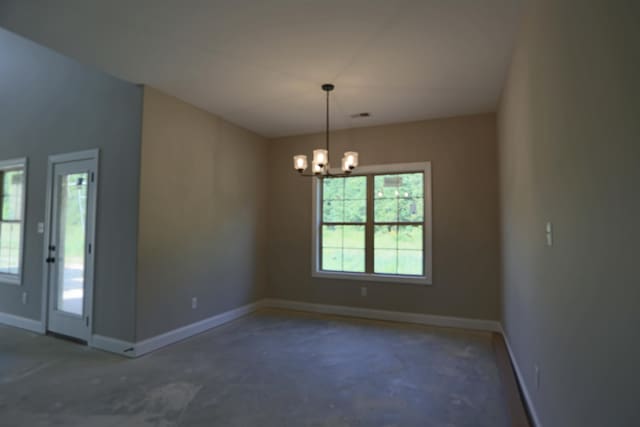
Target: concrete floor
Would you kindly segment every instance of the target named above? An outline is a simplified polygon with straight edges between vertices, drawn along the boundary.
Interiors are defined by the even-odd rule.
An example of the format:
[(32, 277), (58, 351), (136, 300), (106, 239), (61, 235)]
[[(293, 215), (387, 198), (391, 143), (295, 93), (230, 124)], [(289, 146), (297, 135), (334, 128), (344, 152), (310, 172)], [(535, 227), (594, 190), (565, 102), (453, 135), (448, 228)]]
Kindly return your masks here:
[(0, 426), (12, 426), (100, 426), (243, 426), (329, 426), (333, 427), (352, 426), (508, 426), (507, 414), (489, 333), (474, 332), (351, 319), (272, 310), (264, 310), (198, 336), (134, 360), (127, 359), (50, 337), (44, 337), (14, 328), (0, 326)]

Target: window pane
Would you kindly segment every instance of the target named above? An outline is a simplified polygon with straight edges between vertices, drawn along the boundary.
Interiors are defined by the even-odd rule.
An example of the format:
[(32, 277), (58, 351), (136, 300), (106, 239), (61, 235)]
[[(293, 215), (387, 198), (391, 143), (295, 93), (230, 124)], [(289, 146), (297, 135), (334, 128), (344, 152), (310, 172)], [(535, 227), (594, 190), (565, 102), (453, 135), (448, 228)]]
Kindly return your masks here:
[(364, 225), (322, 225), (322, 245), (324, 249), (328, 247), (335, 248), (364, 249), (365, 245), (365, 229)]
[(344, 236), (343, 247), (351, 249), (365, 249), (365, 226), (350, 226), (343, 226), (344, 232)]
[(374, 249), (374, 272), (382, 274), (397, 274), (397, 250), (393, 249)]
[(401, 177), (401, 183), (399, 188), (399, 192), (401, 197), (420, 197), (420, 198), (424, 196), (424, 180), (423, 173), (414, 173), (395, 175)]
[(323, 200), (344, 200), (344, 178), (325, 178), (322, 180), (323, 188)]
[(83, 308), (85, 261), (86, 233), (86, 221), (88, 186), (88, 172), (60, 176), (60, 193), (58, 225), (59, 229), (59, 246), (56, 252), (58, 261), (58, 284), (62, 284), (57, 290), (57, 309), (65, 312), (79, 315), (83, 315)]
[(397, 226), (393, 225), (384, 225), (380, 226), (374, 226), (374, 249), (397, 249)]
[(374, 273), (391, 274), (423, 275), (423, 225), (408, 226), (380, 225), (374, 227)]
[(399, 174), (377, 175), (374, 178), (374, 186), (377, 197), (423, 197), (424, 193), (423, 189), (424, 185), (422, 172), (418, 172), (416, 173)]
[(344, 201), (340, 200), (325, 200), (323, 203), (323, 222), (343, 222), (344, 214)]
[(343, 226), (327, 225), (322, 226), (322, 244), (325, 248), (329, 247), (334, 248), (342, 248), (343, 234)]
[(343, 271), (348, 272), (365, 272), (365, 249), (344, 249), (343, 254)]
[(17, 275), (19, 273), (20, 253), (20, 236), (22, 225), (19, 223), (14, 223), (0, 222), (0, 273), (11, 274)]
[(409, 249), (422, 250), (423, 246), (423, 227), (424, 226), (420, 225), (410, 226), (399, 226), (398, 229), (398, 246), (397, 244), (398, 249)]
[(2, 178), (2, 216), (0, 219), (5, 220), (21, 220), (22, 216), (22, 208), (24, 171), (21, 169), (19, 170), (12, 170), (1, 172)]
[(424, 199), (421, 197), (412, 198), (411, 197), (407, 198), (402, 198), (398, 200), (398, 218), (400, 222), (423, 222), (424, 216)]
[(335, 271), (364, 272), (365, 268), (365, 226), (322, 225), (322, 269)]
[(345, 199), (354, 200), (366, 200), (366, 176), (360, 176), (358, 177), (354, 177), (344, 178), (345, 183), (345, 187), (344, 192)]
[(423, 173), (411, 173), (407, 174), (400, 174), (378, 175), (374, 176), (374, 198), (375, 202), (374, 211), (374, 222), (422, 222), (424, 215), (424, 202), (423, 196), (424, 190), (423, 177)]
[(342, 249), (326, 248), (322, 248), (322, 270), (335, 271), (342, 271)]
[(344, 222), (365, 223), (366, 221), (366, 199), (362, 199), (360, 200), (349, 200), (344, 202)]
[(398, 269), (397, 274), (413, 275), (423, 275), (423, 251), (419, 250), (398, 250), (398, 261), (397, 265)]
[(377, 193), (375, 198), (374, 207), (374, 222), (398, 222), (398, 204), (396, 199), (386, 198), (378, 198), (379, 193)]
[(323, 179), (323, 211), (322, 218), (323, 222), (343, 222), (362, 223), (366, 222), (366, 177), (351, 177), (347, 178), (327, 178)]

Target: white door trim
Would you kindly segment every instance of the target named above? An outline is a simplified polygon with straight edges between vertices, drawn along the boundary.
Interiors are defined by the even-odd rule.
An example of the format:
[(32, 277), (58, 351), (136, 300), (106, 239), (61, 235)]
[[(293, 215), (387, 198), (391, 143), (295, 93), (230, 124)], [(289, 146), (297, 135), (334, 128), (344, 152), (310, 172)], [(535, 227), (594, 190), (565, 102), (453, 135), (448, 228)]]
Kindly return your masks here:
[(93, 312), (93, 303), (94, 273), (96, 245), (97, 200), (99, 177), (100, 149), (91, 149), (82, 151), (52, 155), (48, 157), (44, 229), (44, 233), (42, 259), (42, 290), (41, 313), (42, 329), (45, 334), (48, 329), (49, 281), (49, 265), (45, 262), (48, 255), (51, 235), (51, 226), (54, 178), (54, 164), (95, 159), (96, 163), (94, 182), (94, 187), (95, 191), (91, 192), (91, 202), (94, 206), (94, 217), (86, 234), (91, 240), (93, 247), (91, 253), (86, 256), (92, 260), (87, 262), (86, 283), (88, 307), (87, 312), (90, 316), (89, 333), (87, 337), (87, 344), (91, 346), (92, 342), (94, 317)]

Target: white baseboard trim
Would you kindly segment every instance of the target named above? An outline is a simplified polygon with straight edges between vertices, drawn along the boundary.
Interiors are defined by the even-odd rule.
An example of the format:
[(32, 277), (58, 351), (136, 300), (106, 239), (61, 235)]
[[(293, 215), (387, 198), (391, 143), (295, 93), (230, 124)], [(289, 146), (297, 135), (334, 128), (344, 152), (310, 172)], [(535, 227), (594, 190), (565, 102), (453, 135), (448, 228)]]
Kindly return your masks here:
[(261, 305), (261, 302), (256, 302), (231, 310), (173, 330), (136, 343), (134, 352), (136, 357), (143, 355), (166, 346), (183, 340), (229, 322), (246, 315), (256, 310)]
[(90, 346), (97, 349), (121, 355), (127, 357), (135, 357), (135, 346), (133, 343), (109, 337), (98, 335), (92, 335)]
[(540, 421), (532, 401), (531, 396), (524, 381), (524, 378), (518, 364), (511, 347), (509, 341), (508, 337), (501, 325), (500, 326), (500, 331), (506, 344), (507, 350), (516, 374), (517, 379), (521, 390), (524, 397), (526, 406), (531, 418), (534, 427), (543, 427)]
[(423, 314), (364, 308), (309, 303), (289, 300), (277, 299), (267, 299), (262, 301), (261, 307), (278, 308), (310, 312), (362, 318), (419, 324), (425, 325), (466, 329), (496, 332), (501, 332), (500, 323), (496, 321)]
[(0, 323), (7, 325), (24, 329), (41, 334), (45, 333), (44, 327), (41, 321), (31, 319), (27, 318), (6, 313), (0, 312)]

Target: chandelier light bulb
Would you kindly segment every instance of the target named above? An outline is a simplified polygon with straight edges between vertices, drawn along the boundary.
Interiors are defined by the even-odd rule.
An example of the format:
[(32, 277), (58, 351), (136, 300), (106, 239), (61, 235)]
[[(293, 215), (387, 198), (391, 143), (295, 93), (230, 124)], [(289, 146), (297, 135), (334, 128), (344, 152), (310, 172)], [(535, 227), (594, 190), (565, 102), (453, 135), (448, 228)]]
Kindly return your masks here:
[(307, 168), (308, 164), (306, 155), (297, 155), (293, 157), (294, 165), (294, 169), (301, 173)]
[(313, 161), (319, 165), (320, 167), (324, 167), (328, 162), (328, 151), (325, 149), (317, 149), (313, 151)]
[(343, 172), (349, 174), (347, 173), (351, 173), (352, 168), (347, 157), (343, 157), (341, 166)]
[(351, 170), (358, 166), (358, 153), (353, 151), (349, 151), (344, 153), (344, 158), (346, 159), (346, 163), (349, 169)]
[(322, 173), (324, 169), (322, 165), (318, 164), (315, 160), (312, 163), (312, 170), (315, 175), (318, 175)]

